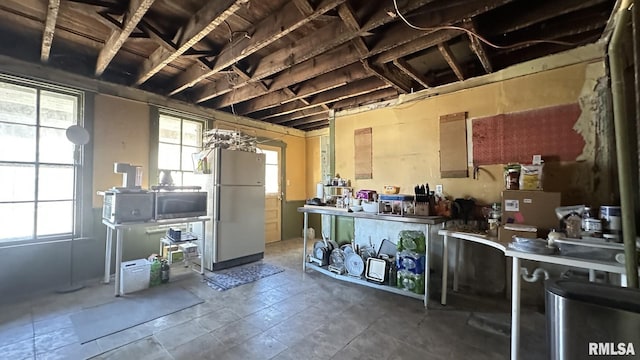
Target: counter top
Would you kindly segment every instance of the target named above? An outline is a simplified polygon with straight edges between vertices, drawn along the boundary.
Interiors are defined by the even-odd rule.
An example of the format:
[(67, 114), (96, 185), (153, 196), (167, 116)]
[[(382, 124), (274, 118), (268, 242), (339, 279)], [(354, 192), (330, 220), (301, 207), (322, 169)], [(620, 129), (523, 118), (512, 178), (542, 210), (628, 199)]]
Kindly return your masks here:
[(492, 237), (484, 234), (468, 232), (460, 231), (453, 229), (443, 229), (438, 231), (438, 235), (448, 236), (482, 244), (493, 247), (506, 253), (508, 242), (500, 242), (497, 237)]
[(361, 211), (355, 212), (347, 211), (347, 209), (337, 208), (330, 206), (324, 206), (307, 205), (298, 208), (298, 212), (342, 216), (367, 219), (390, 221), (409, 223), (424, 224), (433, 225), (445, 222), (447, 218), (440, 216), (406, 216), (384, 215), (379, 215), (375, 213), (370, 213)]

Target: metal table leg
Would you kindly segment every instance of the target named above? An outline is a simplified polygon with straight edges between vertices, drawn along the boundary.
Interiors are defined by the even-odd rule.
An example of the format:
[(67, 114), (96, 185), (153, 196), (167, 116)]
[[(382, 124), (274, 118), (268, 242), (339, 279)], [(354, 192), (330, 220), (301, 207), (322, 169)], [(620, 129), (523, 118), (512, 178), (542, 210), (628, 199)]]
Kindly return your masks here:
[(206, 223), (203, 219), (203, 221), (201, 221), (201, 239), (200, 244), (201, 248), (200, 267), (200, 274), (204, 276), (204, 268), (205, 248), (205, 243)]
[(459, 268), (461, 248), (463, 243), (464, 242), (460, 239), (456, 239), (455, 261), (454, 262), (453, 283), (453, 291), (456, 292), (458, 291), (459, 273)]
[(447, 288), (448, 266), (448, 236), (444, 234), (443, 239), (443, 247), (442, 270), (442, 285), (441, 304), (446, 306)]
[(430, 281), (429, 282), (430, 274), (430, 260), (429, 256), (430, 252), (431, 232), (430, 231), (431, 229), (429, 225), (426, 225), (425, 256), (425, 274), (424, 272), (425, 280), (424, 306), (426, 309), (428, 306), (429, 293), (429, 289)]
[(512, 257), (512, 290), (511, 321), (511, 360), (517, 360), (519, 351), (519, 341), (520, 329), (519, 330), (520, 319), (520, 259), (516, 257)]
[(302, 267), (302, 271), (305, 272), (306, 268), (306, 259), (307, 243), (307, 239), (308, 219), (308, 213), (304, 211), (303, 224), (303, 250)]
[(105, 249), (105, 262), (104, 267), (105, 265), (104, 279), (103, 283), (108, 284), (110, 281), (110, 269), (111, 259), (112, 237), (112, 230), (111, 228), (107, 226), (106, 236)]
[(117, 297), (121, 295), (120, 290), (120, 284), (121, 280), (120, 275), (120, 271), (122, 260), (122, 230), (117, 228), (116, 233), (116, 259), (115, 268), (116, 266), (115, 275), (115, 296)]

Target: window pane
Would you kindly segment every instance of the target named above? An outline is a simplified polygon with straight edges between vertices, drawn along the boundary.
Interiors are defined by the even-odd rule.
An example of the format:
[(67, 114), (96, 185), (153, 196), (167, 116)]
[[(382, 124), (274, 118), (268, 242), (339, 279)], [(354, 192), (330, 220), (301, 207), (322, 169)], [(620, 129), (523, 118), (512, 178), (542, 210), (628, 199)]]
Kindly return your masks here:
[(65, 167), (42, 166), (39, 168), (38, 189), (38, 200), (72, 200), (73, 196), (73, 166)]
[(0, 218), (3, 224), (10, 224), (10, 226), (3, 226), (0, 235), (0, 242), (8, 240), (25, 239), (31, 239), (33, 236), (33, 231), (34, 203), (28, 202), (30, 203), (18, 203), (0, 204)]
[[(0, 202), (17, 201), (31, 201), (35, 200), (35, 165), (24, 165), (0, 164)], [(4, 223), (4, 218), (0, 221)]]
[(265, 154), (266, 155), (265, 164), (278, 164), (278, 151), (264, 150), (263, 151)]
[(77, 124), (77, 104), (78, 98), (75, 96), (64, 94), (55, 93), (47, 91), (41, 91), (40, 106), (40, 125), (60, 128), (65, 129), (72, 125)]
[(158, 164), (158, 168), (161, 170), (165, 169), (174, 170), (180, 170), (180, 146), (176, 145), (160, 143), (159, 145)]
[(265, 165), (265, 193), (278, 193), (279, 191), (278, 181), (279, 177), (278, 170), (278, 165)]
[(37, 91), (34, 89), (1, 82), (0, 83), (0, 121), (36, 125), (36, 107)]
[(202, 122), (186, 121), (186, 119), (183, 123), (183, 137), (182, 141), (183, 145), (189, 145), (194, 146), (200, 148), (202, 141)]
[(160, 115), (159, 130), (159, 142), (166, 142), (176, 144), (180, 144), (181, 134), (181, 119), (164, 115)]
[(73, 164), (73, 155), (74, 145), (66, 138), (65, 129), (53, 129), (40, 127), (39, 161), (43, 162), (69, 164)]
[(0, 160), (13, 161), (25, 161), (30, 162), (35, 161), (36, 147), (36, 141), (35, 137), (36, 133), (36, 127), (32, 126), (12, 124), (6, 124), (0, 123)]
[(71, 233), (72, 229), (72, 201), (57, 201), (55, 202), (42, 202), (38, 203), (37, 236), (41, 236), (58, 234)]
[(203, 186), (206, 179), (203, 175), (197, 175), (191, 172), (184, 172), (183, 175), (183, 185), (188, 186)]
[(200, 149), (199, 148), (184, 146), (182, 148), (182, 170), (185, 171), (194, 171), (193, 157), (191, 156), (194, 154), (199, 153)]

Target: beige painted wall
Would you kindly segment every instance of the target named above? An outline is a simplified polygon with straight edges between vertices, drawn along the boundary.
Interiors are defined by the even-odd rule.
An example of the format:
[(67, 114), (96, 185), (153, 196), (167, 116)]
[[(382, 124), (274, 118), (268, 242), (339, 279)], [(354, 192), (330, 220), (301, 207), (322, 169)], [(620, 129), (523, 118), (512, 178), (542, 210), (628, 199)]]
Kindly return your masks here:
[(143, 103), (106, 95), (95, 95), (94, 146), (94, 161), (93, 184), (94, 194), (93, 207), (102, 207), (102, 198), (96, 195), (96, 191), (106, 190), (114, 186), (122, 186), (122, 175), (113, 173), (114, 162), (123, 162), (142, 166), (143, 172), (143, 188), (148, 187), (149, 151), (149, 134), (150, 130), (149, 115), (149, 106)]
[[(475, 118), (578, 102), (585, 83), (586, 63), (574, 65), (424, 99), (377, 110), (342, 116), (338, 114), (335, 123), (336, 172), (351, 179), (356, 189), (371, 189), (380, 191), (384, 185), (399, 185), (401, 193), (412, 194), (414, 185), (428, 182), (434, 190), (436, 184), (442, 184), (446, 194), (456, 198), (470, 196), (481, 202), (488, 203), (500, 200), (500, 194), (503, 188), (502, 165), (483, 166), (477, 181), (471, 178), (455, 179), (441, 179), (439, 169), (439, 116), (464, 111), (468, 112), (467, 128), (471, 129), (471, 120)], [(353, 139), (354, 129), (373, 127), (373, 180), (354, 180), (354, 146)], [(556, 172), (550, 179), (556, 179), (544, 190), (559, 191), (568, 190), (562, 171), (571, 172), (576, 166), (564, 166), (555, 163), (547, 168)], [(577, 166), (585, 167), (590, 159), (584, 163)]]
[(321, 172), (321, 136), (326, 136), (330, 134), (327, 128), (326, 130), (321, 132), (317, 131), (313, 133), (314, 134), (306, 137), (306, 162), (307, 166), (306, 171), (306, 198), (312, 198), (316, 196), (316, 184), (323, 180)]

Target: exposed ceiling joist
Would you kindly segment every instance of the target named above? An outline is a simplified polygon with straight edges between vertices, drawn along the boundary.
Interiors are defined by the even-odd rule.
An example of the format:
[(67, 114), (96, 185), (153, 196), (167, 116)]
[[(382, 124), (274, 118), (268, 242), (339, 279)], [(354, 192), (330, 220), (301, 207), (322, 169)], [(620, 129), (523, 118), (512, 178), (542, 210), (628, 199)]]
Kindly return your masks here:
[(55, 31), (56, 23), (60, 6), (60, 0), (49, 0), (47, 8), (47, 12), (43, 34), (42, 39), (40, 60), (44, 63), (48, 62)]
[(393, 64), (406, 74), (412, 78), (421, 85), (425, 88), (431, 87), (430, 82), (427, 77), (420, 73), (408, 63), (403, 59), (397, 59), (393, 61)]
[(468, 20), (463, 22), (463, 26), (471, 32), (467, 34), (470, 42), (470, 48), (478, 58), (481, 64), (487, 73), (493, 73), (493, 68), (484, 44), (480, 41), (479, 36), (481, 36), (478, 32), (477, 27), (472, 19), (466, 19)]
[(455, 58), (449, 46), (445, 43), (438, 44), (438, 49), (442, 55), (445, 60), (451, 68), (455, 74), (459, 81), (463, 81), (464, 77), (462, 69)]
[(322, 129), (328, 127), (330, 123), (328, 119), (323, 121), (319, 121), (307, 124), (300, 125), (298, 128), (304, 131), (310, 131)]
[(311, 21), (316, 17), (334, 8), (346, 0), (323, 0), (313, 13), (308, 15), (301, 13), (296, 3), (290, 2), (285, 4), (282, 9), (271, 16), (264, 19), (250, 31), (251, 36), (242, 38), (238, 41), (229, 43), (220, 53), (213, 62), (211, 69), (202, 71), (198, 74), (195, 72), (190, 72), (190, 74), (196, 73), (197, 75), (189, 77), (184, 76), (178, 77), (175, 88), (170, 93), (172, 95), (191, 87), (205, 78), (214, 74), (226, 68), (236, 62), (250, 55), (274, 42), (292, 32)]
[(411, 54), (421, 50), (435, 46), (440, 43), (445, 42), (454, 38), (460, 34), (460, 30), (440, 30), (426, 35), (410, 42), (384, 52), (371, 58), (370, 61), (374, 64), (384, 64)]
[(296, 96), (290, 96), (282, 91), (278, 90), (261, 96), (243, 103), (236, 107), (239, 114), (246, 114), (272, 107), (285, 103), (326, 91), (345, 85), (350, 82), (369, 76), (368, 72), (363, 68), (360, 62), (357, 62), (334, 71), (304, 82), (297, 86)]
[(377, 65), (373, 65), (366, 61), (363, 61), (363, 66), (367, 69), (374, 75), (384, 82), (393, 87), (397, 90), (402, 93), (407, 93), (411, 92), (412, 88), (412, 84), (410, 79), (395, 69), (385, 64)]
[(95, 75), (100, 76), (105, 70), (113, 58), (138, 25), (141, 19), (151, 6), (155, 0), (131, 0), (129, 4), (129, 8), (125, 16), (125, 21), (121, 29), (115, 30), (112, 31), (104, 46), (99, 53), (96, 65)]
[(394, 88), (389, 88), (376, 91), (363, 95), (342, 100), (335, 103), (331, 105), (331, 109), (339, 110), (345, 108), (350, 108), (363, 105), (392, 97), (396, 97), (398, 95), (398, 91)]
[(158, 48), (145, 62), (139, 75), (135, 83), (139, 85), (143, 83), (192, 47), (239, 9), (241, 5), (247, 3), (249, 0), (219, 0), (217, 1), (210, 1), (191, 18), (179, 31), (180, 38), (177, 42), (178, 47), (173, 51), (169, 51), (163, 47)]
[(321, 114), (327, 114), (327, 110), (320, 106), (314, 107), (298, 111), (276, 117), (272, 117), (269, 121), (274, 123), (279, 124), (289, 121), (303, 118), (314, 115)]
[[(275, 74), (314, 57), (324, 53), (358, 36), (360, 32), (367, 32), (394, 20), (389, 14), (390, 9), (385, 10), (379, 8), (366, 24), (361, 27), (359, 31), (350, 31), (348, 26), (339, 18), (327, 24), (318, 31), (311, 34), (304, 38), (297, 41), (293, 47), (280, 49), (264, 57), (257, 65), (252, 75), (253, 80), (261, 79)], [(415, 10), (435, 0), (413, 0), (400, 8), (403, 13)], [(202, 102), (217, 96), (213, 91), (209, 93), (205, 90), (201, 90), (195, 102)], [(219, 93), (221, 89), (216, 89)]]
[(319, 114), (313, 115), (308, 117), (296, 120), (289, 121), (284, 123), (287, 126), (294, 126), (307, 125), (315, 123), (327, 121), (328, 123), (328, 113), (321, 113)]

